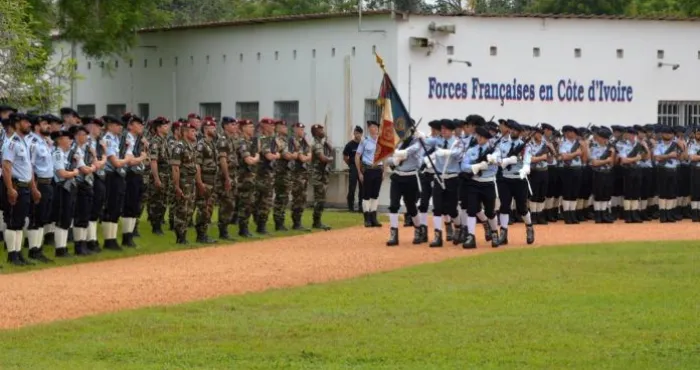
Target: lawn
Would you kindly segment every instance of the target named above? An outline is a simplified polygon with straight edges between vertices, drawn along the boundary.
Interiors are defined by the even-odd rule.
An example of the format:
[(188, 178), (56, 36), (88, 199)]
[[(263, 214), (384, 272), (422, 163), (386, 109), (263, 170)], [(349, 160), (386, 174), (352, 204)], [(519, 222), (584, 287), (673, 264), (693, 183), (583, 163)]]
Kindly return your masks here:
[(672, 243), (662, 242), (511, 250), (458, 259), (334, 283), (236, 296), (165, 308), (144, 309), (1, 332), (0, 368), (87, 369), (112, 368), (143, 369), (185, 368), (216, 369), (349, 369), (652, 369), (697, 369), (700, 362), (700, 242)]
[[(179, 250), (186, 248), (194, 248), (210, 246), (212, 244), (195, 244), (196, 232), (192, 227), (188, 231), (188, 240), (191, 244), (187, 246), (175, 244), (175, 237), (174, 232), (168, 230), (167, 224), (164, 228), (165, 235), (159, 236), (151, 234), (151, 227), (144, 214), (140, 222), (139, 228), (141, 237), (133, 239), (139, 248), (126, 248), (119, 252), (104, 250), (99, 254), (81, 257), (74, 257), (66, 259), (54, 259), (54, 248), (50, 246), (44, 247), (44, 254), (55, 261), (55, 263), (47, 264), (38, 263), (32, 266), (17, 267), (9, 264), (5, 261), (0, 261), (0, 274), (4, 274), (32, 270), (48, 268), (63, 265), (127, 257)], [(335, 229), (345, 228), (362, 224), (362, 215), (358, 213), (352, 213), (344, 211), (325, 210), (322, 221)], [(266, 238), (290, 236), (307, 233), (299, 231), (275, 232), (273, 219), (270, 215), (268, 223), (269, 236), (263, 236), (256, 234), (253, 222), (249, 222), (254, 237), (246, 240), (258, 240)], [(231, 235), (236, 241), (218, 241), (218, 244), (232, 244), (245, 240), (238, 236), (238, 226), (230, 225), (229, 230)], [(213, 239), (218, 239), (218, 227), (216, 223), (217, 216), (215, 213), (213, 222), (209, 228), (208, 233)], [(312, 210), (308, 209), (304, 212), (302, 222), (305, 227), (310, 228), (312, 224)], [(102, 241), (102, 232), (101, 225), (98, 225), (98, 236)], [(289, 214), (286, 224), (287, 228), (291, 228), (291, 219)], [(71, 254), (73, 254), (73, 243), (69, 243), (68, 247)], [(118, 234), (118, 240), (121, 244), (121, 234)], [(23, 252), (26, 258), (27, 250), (23, 248)], [(324, 232), (319, 230), (312, 230), (312, 232)], [(6, 256), (6, 252), (0, 255)]]

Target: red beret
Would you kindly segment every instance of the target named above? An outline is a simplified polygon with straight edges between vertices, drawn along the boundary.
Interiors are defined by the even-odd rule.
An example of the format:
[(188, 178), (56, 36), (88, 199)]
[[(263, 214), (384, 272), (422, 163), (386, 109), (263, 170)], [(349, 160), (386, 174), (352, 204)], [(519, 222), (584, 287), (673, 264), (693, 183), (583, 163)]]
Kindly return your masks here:
[(265, 124), (270, 124), (274, 123), (274, 120), (270, 118), (262, 118), (260, 121), (260, 123)]
[(275, 125), (286, 125), (286, 121), (282, 120), (275, 120)]
[(195, 123), (187, 122), (183, 124), (182, 128), (187, 129), (196, 129)]
[(180, 129), (182, 126), (182, 122), (178, 121), (174, 121), (172, 124), (172, 128), (175, 129)]
[(201, 119), (199, 115), (195, 113), (189, 113), (187, 117), (188, 119), (192, 119), (196, 118), (197, 119)]
[(242, 126), (248, 125), (252, 125), (254, 123), (251, 120), (247, 119), (240, 119), (242, 120), (238, 120), (239, 125)]
[(202, 125), (205, 127), (216, 127), (216, 122), (213, 118), (209, 117), (206, 117)]

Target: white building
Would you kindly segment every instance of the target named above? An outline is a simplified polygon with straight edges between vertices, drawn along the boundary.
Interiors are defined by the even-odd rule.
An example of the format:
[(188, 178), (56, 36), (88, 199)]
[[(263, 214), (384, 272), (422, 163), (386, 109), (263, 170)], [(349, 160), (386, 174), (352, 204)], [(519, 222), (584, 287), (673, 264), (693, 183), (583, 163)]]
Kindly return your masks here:
[[(620, 124), (643, 124), (653, 122), (684, 125), (700, 123), (700, 23), (692, 21), (563, 16), (496, 16), (468, 15), (456, 16), (404, 15), (381, 11), (363, 13), (306, 15), (145, 30), (139, 33), (139, 46), (133, 50), (133, 60), (92, 61), (77, 53), (78, 71), (84, 78), (72, 86), (69, 103), (83, 114), (117, 114), (129, 110), (144, 116), (164, 115), (176, 118), (194, 112), (218, 117), (229, 115), (256, 120), (267, 115), (308, 124), (326, 122), (330, 140), (337, 148), (336, 169), (345, 170), (340, 153), (354, 126), (378, 117), (376, 101), (382, 74), (372, 52), (379, 53), (413, 118), (422, 119), (424, 132), (430, 119), (464, 117), (469, 114), (513, 118), (524, 123), (548, 122), (555, 125)], [(336, 176), (329, 190), (329, 203), (345, 204), (346, 175)], [(388, 205), (388, 186), (383, 187), (381, 204)], [(58, 43), (56, 51), (70, 52), (70, 45)]]

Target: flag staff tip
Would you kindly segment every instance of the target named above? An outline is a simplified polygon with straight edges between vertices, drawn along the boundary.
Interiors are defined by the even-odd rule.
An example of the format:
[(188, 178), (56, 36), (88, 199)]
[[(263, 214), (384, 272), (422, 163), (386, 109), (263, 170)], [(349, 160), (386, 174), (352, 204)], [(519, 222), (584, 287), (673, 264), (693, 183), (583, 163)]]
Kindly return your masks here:
[(376, 62), (384, 72), (386, 72), (385, 69), (384, 61), (383, 60), (375, 50), (374, 54), (376, 59)]

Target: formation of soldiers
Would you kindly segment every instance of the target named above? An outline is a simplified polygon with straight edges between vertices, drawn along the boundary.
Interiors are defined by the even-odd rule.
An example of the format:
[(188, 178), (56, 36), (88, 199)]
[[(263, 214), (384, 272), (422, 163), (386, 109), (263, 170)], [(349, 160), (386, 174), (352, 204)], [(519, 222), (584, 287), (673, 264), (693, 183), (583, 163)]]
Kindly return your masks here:
[[(656, 220), (665, 223), (689, 219), (700, 223), (700, 129), (696, 127), (673, 127), (656, 124), (603, 127), (579, 127), (565, 126), (560, 130), (545, 122), (531, 127), (506, 118), (488, 122), (480, 115), (471, 115), (464, 119), (443, 119), (430, 122), (431, 134), (427, 137), (419, 131), (404, 141), (387, 162), (391, 166), (390, 213), (390, 236), (387, 246), (399, 245), (399, 210), (402, 198), (406, 208), (403, 226), (414, 227), (413, 244), (428, 243), (428, 208), (432, 197), (434, 234), (430, 247), (442, 247), (445, 240), (468, 248), (476, 248), (475, 229), (478, 222), (484, 226), (486, 241), (496, 248), (508, 244), (508, 226), (516, 222), (524, 222), (527, 244), (535, 243), (535, 226), (563, 220), (567, 224), (576, 224), (590, 220), (596, 223), (612, 223), (619, 218), (628, 224)], [(364, 139), (364, 152), (357, 151), (358, 169), (360, 173), (372, 162), (377, 138), (376, 133)], [(372, 215), (372, 202), (365, 183), (363, 207), (366, 228), (381, 226)], [(375, 126), (376, 122), (368, 122), (369, 127)]]
[[(272, 211), (276, 231), (287, 231), (285, 224), (287, 208), (291, 208), (292, 230), (311, 231), (302, 225), (308, 185), (313, 186), (313, 229), (331, 230), (321, 220), (325, 205), (332, 153), (322, 125), (311, 126), (312, 140), (307, 140), (303, 123), (293, 123), (291, 134), (285, 121), (266, 118), (259, 121), (260, 134), (256, 135), (254, 122), (225, 116), (219, 121), (211, 117), (200, 118), (196, 113), (173, 122), (162, 116), (148, 121), (128, 112), (122, 116), (81, 117), (71, 108), (61, 108), (61, 116), (24, 114), (9, 106), (0, 105), (2, 162), (0, 198), (2, 236), (10, 263), (18, 266), (53, 262), (44, 253), (44, 244), (55, 245), (55, 258), (92, 255), (105, 249), (114, 251), (137, 247), (134, 238), (139, 236), (138, 222), (145, 210), (154, 235), (163, 235), (166, 220), (178, 244), (189, 244), (186, 235), (188, 227), (195, 226), (198, 243), (214, 243), (207, 233), (217, 206), (219, 238), (230, 241), (229, 226), (238, 224), (238, 235), (244, 238), (253, 236), (249, 228), (251, 217), (257, 234), (269, 234), (266, 224)], [(103, 245), (98, 242), (98, 224), (102, 226)], [(27, 259), (22, 252), (24, 242), (29, 248)], [(122, 239), (117, 241), (120, 219)], [(73, 242), (73, 254), (68, 251), (69, 242)]]

